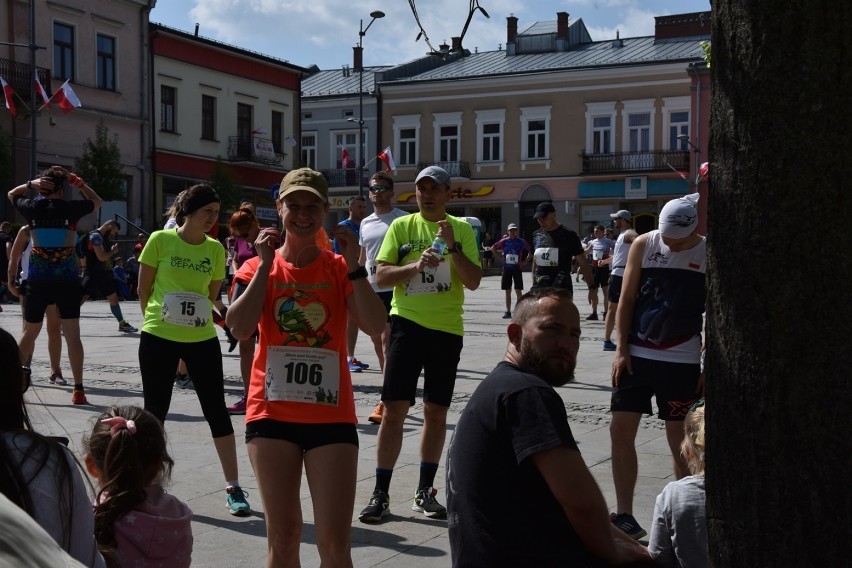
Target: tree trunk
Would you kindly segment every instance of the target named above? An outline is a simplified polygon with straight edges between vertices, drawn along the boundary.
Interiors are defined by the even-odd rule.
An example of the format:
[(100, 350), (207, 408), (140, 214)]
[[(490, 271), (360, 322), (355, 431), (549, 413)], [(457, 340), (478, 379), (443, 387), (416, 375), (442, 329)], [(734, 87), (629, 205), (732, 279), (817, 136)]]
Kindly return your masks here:
[(850, 160), (852, 141), (852, 2), (772, 0), (713, 1), (711, 145), (711, 182), (709, 202), (707, 345), (707, 509), (712, 567), (847, 566), (852, 562), (852, 441), (852, 383), (845, 359), (852, 354), (852, 334), (847, 326), (852, 318), (852, 242), (844, 227), (852, 224)]

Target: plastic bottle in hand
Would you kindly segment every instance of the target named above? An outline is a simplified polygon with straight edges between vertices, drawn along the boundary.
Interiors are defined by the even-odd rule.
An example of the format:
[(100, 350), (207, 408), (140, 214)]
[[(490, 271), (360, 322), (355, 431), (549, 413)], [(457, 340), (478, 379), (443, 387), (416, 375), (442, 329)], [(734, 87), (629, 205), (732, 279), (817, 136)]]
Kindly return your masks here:
[[(444, 239), (440, 236), (436, 235), (431, 246), (433, 250), (432, 255), (435, 258), (440, 261), (446, 248), (446, 243)], [(435, 274), (438, 268), (429, 266), (423, 271), (427, 274)]]

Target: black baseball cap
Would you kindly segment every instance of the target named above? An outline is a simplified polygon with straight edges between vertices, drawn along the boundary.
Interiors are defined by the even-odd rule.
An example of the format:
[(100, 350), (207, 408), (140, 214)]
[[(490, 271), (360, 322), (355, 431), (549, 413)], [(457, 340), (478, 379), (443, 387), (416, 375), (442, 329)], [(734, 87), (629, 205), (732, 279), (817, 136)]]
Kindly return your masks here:
[(533, 217), (534, 219), (538, 219), (547, 215), (551, 213), (555, 213), (556, 210), (553, 204), (549, 202), (543, 202), (538, 205), (535, 210)]

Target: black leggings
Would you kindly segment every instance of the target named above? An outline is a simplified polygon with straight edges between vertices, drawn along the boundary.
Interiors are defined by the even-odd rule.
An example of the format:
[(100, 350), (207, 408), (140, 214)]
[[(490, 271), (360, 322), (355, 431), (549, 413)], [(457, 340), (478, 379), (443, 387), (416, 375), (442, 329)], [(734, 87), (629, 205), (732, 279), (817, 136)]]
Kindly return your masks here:
[(231, 435), (235, 432), (226, 408), (224, 393), (224, 382), (221, 350), (218, 337), (195, 343), (184, 343), (164, 339), (142, 331), (139, 346), (139, 359), (143, 385), (144, 407), (162, 422), (166, 420), (172, 395), (175, 372), (180, 359), (184, 360), (200, 403), (203, 414), (209, 426), (213, 439)]

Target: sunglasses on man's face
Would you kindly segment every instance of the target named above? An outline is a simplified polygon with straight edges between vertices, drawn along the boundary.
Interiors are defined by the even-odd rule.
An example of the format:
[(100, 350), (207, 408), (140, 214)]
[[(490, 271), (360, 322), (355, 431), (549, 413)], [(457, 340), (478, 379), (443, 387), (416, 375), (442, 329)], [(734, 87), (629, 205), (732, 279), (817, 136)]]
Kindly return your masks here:
[(382, 185), (374, 185), (369, 187), (369, 191), (372, 193), (384, 193), (392, 191), (392, 188)]

